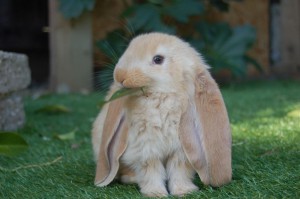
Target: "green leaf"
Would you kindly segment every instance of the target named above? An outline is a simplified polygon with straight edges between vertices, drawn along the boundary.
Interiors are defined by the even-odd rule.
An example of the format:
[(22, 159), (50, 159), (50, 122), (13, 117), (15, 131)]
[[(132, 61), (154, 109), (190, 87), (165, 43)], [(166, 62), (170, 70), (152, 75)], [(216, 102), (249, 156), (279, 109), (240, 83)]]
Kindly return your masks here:
[(219, 50), (225, 53), (230, 56), (234, 56), (236, 55), (240, 56), (247, 51), (254, 42), (256, 38), (256, 32), (254, 28), (252, 26), (248, 25), (244, 25), (242, 26), (238, 26), (234, 28), (233, 29), (232, 35), (228, 38), (227, 39), (223, 46), (219, 46)]
[(121, 89), (117, 91), (113, 94), (109, 100), (110, 101), (123, 97), (129, 95), (133, 94), (139, 91), (141, 91), (141, 88), (121, 88)]
[[(224, 23), (208, 24), (210, 23), (199, 23), (196, 27), (201, 34), (204, 44), (202, 49), (200, 49), (203, 53), (208, 62), (213, 68), (214, 72), (215, 71), (226, 68), (230, 70), (235, 77), (241, 76), (245, 76), (247, 73), (247, 69), (248, 63), (253, 64), (257, 68), (259, 68), (259, 64), (252, 59), (246, 54), (249, 49), (254, 42), (256, 38), (256, 34), (255, 29), (251, 26), (247, 25), (231, 28), (228, 24)], [(197, 46), (202, 46), (198, 44)]]
[(60, 140), (71, 140), (75, 139), (75, 134), (77, 131), (77, 129), (74, 129), (74, 130), (68, 133), (64, 134), (58, 134), (54, 136), (56, 138)]
[(247, 62), (248, 63), (253, 65), (258, 71), (263, 73), (264, 71), (261, 65), (253, 58), (247, 55), (246, 54), (245, 59)]
[(233, 1), (240, 2), (244, 0), (210, 0), (209, 3), (221, 11), (226, 12), (230, 11), (229, 10), (230, 4), (229, 5), (230, 1)]
[(65, 106), (63, 105), (57, 104), (53, 104), (55, 105), (47, 105), (36, 110), (35, 112), (38, 113), (43, 113), (54, 114), (63, 113), (67, 113), (71, 112), (71, 110)]
[(229, 9), (229, 5), (228, 2), (224, 2), (224, 0), (210, 0), (210, 2), (209, 0), (210, 4), (214, 6), (221, 11), (226, 11), (226, 13)]
[(189, 19), (189, 17), (195, 15), (199, 15), (203, 13), (204, 12), (204, 8), (203, 3), (198, 0), (175, 0), (171, 5), (167, 6), (164, 7), (162, 11), (163, 14), (173, 17), (175, 19), (180, 22), (187, 23)]
[[(207, 44), (222, 45), (224, 45), (222, 44), (227, 41), (225, 40), (232, 35), (232, 30), (230, 26), (226, 23), (211, 23), (201, 22), (195, 25), (198, 32), (200, 33), (202, 38)], [(216, 41), (217, 39), (217, 43)]]
[(120, 16), (121, 18), (125, 18), (129, 17), (136, 11), (137, 5), (135, 4), (133, 5), (132, 5), (125, 9)]
[(128, 23), (130, 27), (133, 27), (134, 31), (137, 32), (143, 32), (156, 31), (168, 33), (175, 33), (175, 28), (174, 28), (163, 23), (161, 17), (159, 8), (151, 4), (144, 4), (136, 6), (135, 11), (133, 16), (128, 19)]
[(11, 132), (0, 132), (0, 155), (9, 156), (15, 156), (21, 153), (26, 150), (27, 150), (28, 146), (27, 142), (19, 135), (15, 133)]
[(62, 13), (64, 17), (68, 19), (80, 17), (79, 16), (86, 10), (90, 11), (94, 8), (95, 4), (95, 0), (59, 0), (59, 9)]
[(159, 14), (158, 9), (154, 6), (150, 4), (143, 4), (145, 5), (140, 5), (136, 6), (136, 9), (133, 17), (129, 18), (128, 23), (135, 29), (133, 30), (137, 30), (141, 29), (149, 24), (154, 17), (159, 16)]
[(118, 90), (109, 98), (111, 99), (107, 100), (101, 100), (98, 104), (98, 105), (101, 109), (104, 104), (112, 101), (122, 97), (134, 94), (140, 91), (144, 93), (144, 92), (143, 88), (122, 88)]

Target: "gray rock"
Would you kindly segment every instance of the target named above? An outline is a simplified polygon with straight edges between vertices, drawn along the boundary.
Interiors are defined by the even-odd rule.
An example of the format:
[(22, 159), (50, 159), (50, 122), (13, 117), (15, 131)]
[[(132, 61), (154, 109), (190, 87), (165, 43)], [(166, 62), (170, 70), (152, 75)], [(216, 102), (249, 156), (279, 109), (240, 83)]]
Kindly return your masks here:
[(0, 51), (0, 95), (2, 94), (11, 92), (26, 88), (29, 84), (31, 79), (30, 70), (28, 66), (28, 59), (26, 55), (22, 54), (6, 52)]
[(13, 131), (23, 126), (25, 119), (25, 115), (23, 107), (21, 92), (20, 91), (26, 88), (29, 84), (31, 79), (30, 70), (28, 66), (28, 59), (26, 55), (15, 53), (11, 53), (0, 51), (0, 131)]
[(0, 98), (0, 130), (5, 131), (12, 131), (16, 130), (21, 127), (22, 127), (25, 121), (25, 114), (23, 108), (22, 98), (20, 94), (16, 92), (12, 94), (5, 97)]

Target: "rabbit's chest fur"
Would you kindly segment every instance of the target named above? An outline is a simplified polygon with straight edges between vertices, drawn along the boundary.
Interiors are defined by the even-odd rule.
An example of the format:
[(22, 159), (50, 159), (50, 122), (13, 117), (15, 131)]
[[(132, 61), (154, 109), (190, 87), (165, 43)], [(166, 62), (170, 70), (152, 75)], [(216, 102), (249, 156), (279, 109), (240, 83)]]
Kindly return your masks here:
[(158, 159), (164, 161), (176, 151), (182, 150), (179, 139), (178, 132), (180, 120), (184, 106), (183, 99), (177, 94), (152, 93), (149, 97), (144, 96), (130, 100), (127, 111), (129, 124), (129, 128), (128, 145), (126, 150), (121, 159), (126, 163), (131, 164), (137, 161), (147, 162), (147, 160)]

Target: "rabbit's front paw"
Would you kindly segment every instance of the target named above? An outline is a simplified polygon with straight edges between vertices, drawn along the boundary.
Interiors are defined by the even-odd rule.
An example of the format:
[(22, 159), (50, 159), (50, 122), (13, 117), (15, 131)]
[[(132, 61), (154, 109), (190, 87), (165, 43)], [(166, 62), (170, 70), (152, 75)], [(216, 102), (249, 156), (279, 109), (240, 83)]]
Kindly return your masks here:
[(168, 196), (168, 193), (165, 187), (163, 186), (156, 186), (154, 187), (145, 187), (141, 188), (141, 192), (146, 196), (151, 197), (164, 197)]
[(182, 182), (176, 181), (178, 182), (173, 182), (172, 184), (172, 181), (169, 185), (170, 193), (173, 195), (179, 196), (183, 196), (184, 195), (198, 190), (198, 187), (196, 186), (191, 182)]

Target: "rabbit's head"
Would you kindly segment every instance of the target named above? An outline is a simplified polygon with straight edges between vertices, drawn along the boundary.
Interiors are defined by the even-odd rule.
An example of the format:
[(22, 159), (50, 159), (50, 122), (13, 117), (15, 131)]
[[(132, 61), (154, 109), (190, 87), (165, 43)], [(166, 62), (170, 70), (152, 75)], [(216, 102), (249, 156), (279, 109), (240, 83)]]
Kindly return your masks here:
[(115, 81), (128, 88), (147, 87), (149, 90), (163, 92), (171, 92), (184, 87), (187, 82), (187, 77), (193, 76), (195, 70), (195, 66), (203, 62), (198, 53), (185, 42), (174, 36), (160, 33), (151, 33), (139, 36), (132, 40), (126, 51), (124, 53), (115, 67), (114, 76)]

